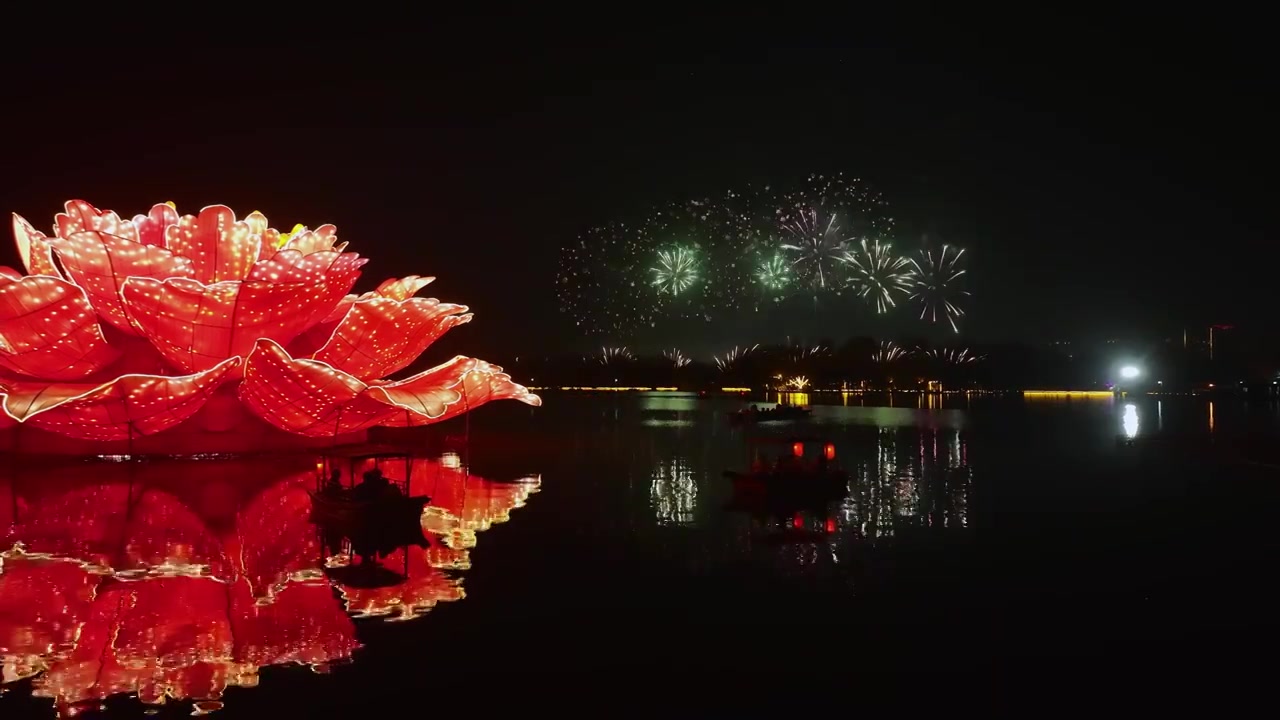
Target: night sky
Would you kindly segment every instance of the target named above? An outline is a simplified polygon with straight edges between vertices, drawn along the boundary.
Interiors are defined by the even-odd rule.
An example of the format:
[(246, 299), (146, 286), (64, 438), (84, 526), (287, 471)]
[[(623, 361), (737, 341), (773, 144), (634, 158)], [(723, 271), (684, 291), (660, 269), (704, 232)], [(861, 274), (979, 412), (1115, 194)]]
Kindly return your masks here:
[[(832, 37), (818, 38), (808, 26), (772, 35), (701, 22), (679, 33), (542, 31), (533, 25), (448, 24), (393, 39), (299, 36), (262, 46), (171, 47), (103, 53), (84, 47), (11, 59), (3, 143), (8, 169), (0, 204), (46, 230), (64, 200), (75, 196), (129, 215), (170, 199), (185, 213), (214, 202), (265, 213), (278, 228), (334, 222), (352, 249), (372, 258), (359, 289), (392, 275), (437, 274), (431, 295), (471, 305), (478, 318), (443, 341), (449, 349), (503, 359), (580, 341), (557, 310), (554, 288), (558, 246), (593, 224), (634, 217), (655, 203), (722, 191), (743, 182), (784, 183), (815, 173), (842, 171), (866, 179), (890, 200), (906, 241), (926, 231), (969, 248), (972, 298), (965, 335), (974, 342), (1181, 332), (1181, 326), (1225, 322), (1267, 331), (1277, 324), (1271, 279), (1277, 262), (1273, 202), (1276, 114), (1261, 39), (1208, 20), (1150, 17), (1104, 32), (1097, 21), (1044, 17), (936, 18), (932, 26), (846, 21), (808, 20)], [(18, 264), (9, 239), (0, 253), (0, 264)], [(695, 344), (694, 337), (673, 337), (669, 345)]]

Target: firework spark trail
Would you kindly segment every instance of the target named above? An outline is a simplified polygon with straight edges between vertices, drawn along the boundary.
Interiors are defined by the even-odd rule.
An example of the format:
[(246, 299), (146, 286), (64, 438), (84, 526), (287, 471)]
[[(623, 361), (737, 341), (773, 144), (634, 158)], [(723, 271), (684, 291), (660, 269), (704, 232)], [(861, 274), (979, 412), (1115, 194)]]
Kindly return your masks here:
[(737, 364), (757, 349), (760, 345), (756, 344), (749, 347), (741, 347), (736, 346), (722, 356), (715, 357), (715, 363), (718, 369), (722, 372), (727, 372), (735, 368)]
[(606, 366), (620, 362), (627, 361), (631, 361), (636, 358), (626, 346), (622, 347), (603, 347), (600, 353), (594, 359), (600, 364)]
[(936, 324), (941, 316), (947, 321), (954, 332), (959, 333), (958, 322), (965, 312), (952, 300), (959, 296), (968, 296), (969, 292), (953, 287), (966, 271), (958, 266), (965, 251), (944, 243), (937, 252), (930, 249), (922, 249), (910, 261), (913, 267), (910, 299), (921, 305), (920, 319)]
[(890, 364), (905, 357), (910, 353), (891, 341), (881, 341), (878, 348), (872, 355), (872, 361), (878, 364)]
[(966, 348), (954, 349), (946, 348), (928, 350), (924, 353), (927, 357), (947, 363), (956, 365), (977, 362), (981, 357), (971, 353), (970, 349)]
[(679, 368), (684, 367), (690, 364), (691, 359), (687, 357), (678, 349), (672, 349), (663, 351), (663, 356), (672, 363), (675, 368)]
[(689, 289), (699, 277), (696, 258), (692, 252), (682, 247), (658, 251), (658, 265), (649, 270), (655, 275), (651, 283), (657, 288), (659, 293), (664, 293), (676, 296)]
[(855, 249), (844, 253), (840, 259), (851, 268), (852, 281), (857, 289), (859, 296), (873, 303), (877, 313), (883, 314), (897, 305), (893, 295), (908, 293), (912, 287), (913, 277), (908, 259), (893, 254), (891, 243), (863, 238)]

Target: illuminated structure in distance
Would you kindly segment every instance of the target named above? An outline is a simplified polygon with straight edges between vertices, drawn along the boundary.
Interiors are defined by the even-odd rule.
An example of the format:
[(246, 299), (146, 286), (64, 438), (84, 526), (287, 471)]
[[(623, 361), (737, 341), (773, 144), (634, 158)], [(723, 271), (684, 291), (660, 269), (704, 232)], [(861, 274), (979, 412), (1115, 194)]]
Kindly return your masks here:
[(489, 362), (461, 356), (402, 380), (383, 379), (410, 366), (440, 335), (472, 319), (467, 307), (414, 296), (434, 278), (414, 276), (386, 280), (371, 293), (349, 294), (367, 260), (346, 249), (333, 225), (279, 232), (257, 211), (239, 220), (227, 206), (211, 206), (181, 217), (171, 204), (161, 204), (129, 220), (76, 199), (57, 215), (53, 236), (46, 236), (15, 214), (12, 227), (26, 274), (0, 267), (0, 427), (18, 425), (93, 443), (127, 442), (180, 429), (194, 430), (165, 440), (166, 451), (206, 452), (227, 436), (261, 434), (264, 422), (286, 436), (329, 438), (361, 432), (376, 426), (419, 426), (452, 418), (494, 399), (513, 399), (537, 406), (541, 400)]

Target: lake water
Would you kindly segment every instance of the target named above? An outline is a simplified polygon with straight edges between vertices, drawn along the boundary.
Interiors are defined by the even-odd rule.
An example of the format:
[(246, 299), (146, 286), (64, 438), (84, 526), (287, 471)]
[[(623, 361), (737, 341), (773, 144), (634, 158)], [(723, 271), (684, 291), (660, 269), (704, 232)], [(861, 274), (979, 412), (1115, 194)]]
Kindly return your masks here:
[[(441, 710), (528, 709), (571, 698), (578, 713), (609, 713), (643, 703), (675, 716), (710, 707), (848, 709), (882, 692), (910, 706), (1029, 708), (1125, 691), (1139, 698), (1177, 673), (1233, 672), (1271, 638), (1275, 601), (1270, 587), (1278, 545), (1271, 523), (1280, 502), (1280, 463), (1269, 455), (1280, 428), (1277, 408), (1191, 398), (1056, 401), (900, 395), (891, 399), (817, 394), (809, 422), (737, 428), (725, 418), (744, 399), (667, 394), (549, 395), (540, 410), (499, 403), (434, 433), (410, 468), (412, 491), (434, 497), (421, 522), (431, 545), (399, 549), (380, 562), (403, 579), (381, 589), (346, 584), (334, 554), (307, 519), (316, 460), (74, 465), (10, 470), (0, 482), (0, 524), (9, 552), (0, 575), (0, 651), (5, 681), (0, 718), (105, 707), (113, 717), (140, 716), (167, 696), (166, 712), (215, 711), (222, 717), (262, 717), (286, 708), (307, 718), (377, 706), (402, 714)], [(827, 444), (850, 477), (846, 498), (760, 516), (728, 508), (735, 495), (724, 470), (746, 468), (754, 441), (801, 432), (820, 440), (807, 457)], [(470, 432), (470, 442), (458, 455), (434, 450), (442, 436)], [(403, 465), (388, 461), (386, 475), (403, 478)], [(791, 447), (763, 444), (774, 455)]]

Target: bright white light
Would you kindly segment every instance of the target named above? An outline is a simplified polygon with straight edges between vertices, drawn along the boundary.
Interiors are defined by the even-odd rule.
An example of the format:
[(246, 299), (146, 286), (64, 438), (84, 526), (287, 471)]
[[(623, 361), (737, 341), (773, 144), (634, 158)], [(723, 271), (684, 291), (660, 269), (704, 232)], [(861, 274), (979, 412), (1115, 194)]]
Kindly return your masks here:
[(1136, 406), (1132, 404), (1126, 404), (1122, 418), (1122, 427), (1126, 438), (1132, 439), (1137, 436), (1139, 428), (1139, 420)]
[(1140, 370), (1134, 366), (1125, 366), (1120, 369), (1120, 376), (1125, 379), (1132, 379), (1137, 378), (1140, 374)]

